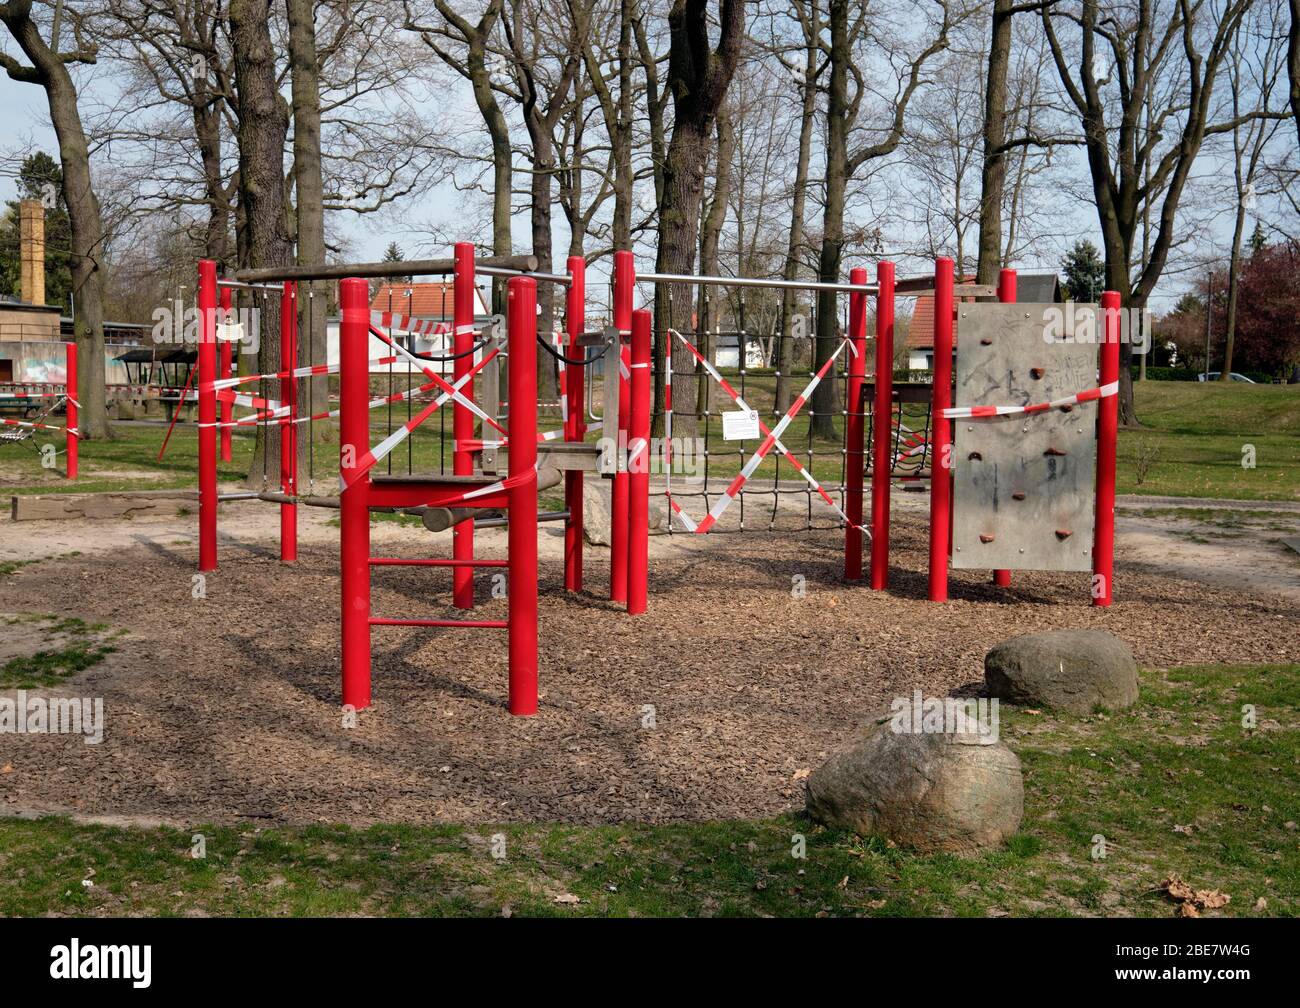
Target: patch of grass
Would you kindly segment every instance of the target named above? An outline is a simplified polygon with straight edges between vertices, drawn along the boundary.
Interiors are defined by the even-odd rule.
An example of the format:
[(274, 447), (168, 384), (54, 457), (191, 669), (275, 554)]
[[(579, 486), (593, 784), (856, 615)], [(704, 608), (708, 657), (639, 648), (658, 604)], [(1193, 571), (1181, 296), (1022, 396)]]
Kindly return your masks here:
[(64, 680), (97, 664), (117, 649), (111, 646), (100, 645), (74, 644), (58, 650), (40, 650), (31, 655), (13, 658), (0, 667), (0, 688), (30, 689), (57, 685)]
[(18, 560), (16, 561), (4, 561), (0, 562), (0, 578), (6, 577), (11, 575), (21, 568), (39, 562), (35, 560)]
[[(1225, 915), (1295, 915), (1300, 912), (1300, 666), (1193, 667), (1143, 675), (1141, 702), (1129, 711), (1070, 719), (1003, 708), (1001, 730), (1025, 768), (1026, 814), (1021, 831), (1000, 850), (969, 858), (909, 853), (880, 841), (824, 829), (796, 815), (750, 822), (586, 827), (552, 824), (259, 828), (137, 829), (80, 825), (64, 818), (0, 821), (0, 914), (440, 915), (485, 916), (505, 912), (526, 916), (1171, 915), (1174, 907), (1157, 891), (1162, 878), (1176, 872), (1199, 888), (1216, 888), (1231, 894)], [(190, 857), (196, 834), (203, 834), (206, 858)], [(1244, 706), (1251, 705), (1254, 727), (1243, 726)], [(1107, 856), (1094, 857), (1101, 838)]]
[(122, 636), (123, 630), (106, 636), (107, 626), (100, 623), (90, 623), (75, 617), (61, 617), (39, 614), (24, 614), (5, 620), (9, 625), (40, 624), (43, 637), (51, 645), (27, 655), (18, 655), (0, 665), (0, 688), (32, 689), (57, 685), (74, 675), (94, 666), (117, 649), (106, 641)]

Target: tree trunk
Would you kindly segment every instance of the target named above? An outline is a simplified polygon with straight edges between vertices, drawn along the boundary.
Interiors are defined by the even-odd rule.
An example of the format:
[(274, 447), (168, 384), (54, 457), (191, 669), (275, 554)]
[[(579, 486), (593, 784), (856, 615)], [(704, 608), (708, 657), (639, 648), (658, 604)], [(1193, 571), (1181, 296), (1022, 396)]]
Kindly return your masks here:
[(1290, 105), (1296, 128), (1298, 141), (1300, 141), (1300, 0), (1289, 0), (1290, 20), (1288, 38), (1288, 72), (1290, 88)]
[[(817, 0), (809, 4), (809, 24), (805, 29), (806, 40), (803, 93), (796, 174), (792, 190), (792, 201), (788, 241), (783, 276), (788, 281), (798, 280), (799, 256), (805, 239), (805, 220), (807, 191), (810, 168), (811, 143), (815, 120), (817, 91), (814, 76), (819, 55), (818, 41), (820, 18)], [(781, 416), (789, 409), (792, 394), (790, 377), (794, 367), (794, 347), (791, 332), (798, 303), (797, 292), (787, 288), (782, 293), (780, 332), (777, 337), (773, 363), (777, 373), (775, 382), (774, 413)]]
[[(633, 13), (632, 31), (637, 48), (638, 60), (645, 77), (646, 99), (646, 114), (649, 125), (650, 148), (654, 185), (656, 212), (662, 207), (665, 192), (664, 167), (667, 157), (666, 129), (664, 111), (669, 96), (661, 93), (656, 58), (649, 44), (643, 16), (638, 17)], [(663, 363), (665, 359), (663, 340), (668, 339), (664, 329), (669, 323), (669, 289), (663, 285), (656, 285), (654, 292), (653, 367), (653, 402), (659, 403), (663, 401), (665, 379)], [(663, 415), (655, 415), (652, 433), (656, 436), (662, 435)]]
[[(239, 156), (240, 200), (243, 208), (247, 241), (246, 265), (251, 268), (283, 266), (290, 262), (292, 250), (285, 209), (283, 153), (288, 129), (288, 108), (278, 89), (275, 54), (270, 34), (269, 0), (231, 0), (229, 15), (239, 118)], [(258, 443), (248, 473), (249, 485), (259, 485), (264, 472), (268, 482), (278, 482), (280, 438), (278, 426), (258, 426)], [(260, 337), (257, 352), (257, 372), (268, 373), (281, 369), (279, 310), (265, 310), (260, 319)]]
[[(730, 196), (732, 165), (735, 152), (735, 132), (729, 115), (724, 109), (717, 118), (717, 147), (714, 190), (702, 225), (700, 239), (700, 272), (706, 275), (718, 275), (720, 267), (719, 253), (720, 237), (726, 218)], [(721, 296), (721, 289), (704, 285), (699, 287), (698, 334), (698, 348), (707, 360), (715, 364), (716, 349), (713, 334), (716, 321), (714, 306)], [(713, 382), (700, 375), (697, 387), (696, 412), (702, 414), (711, 407)]]
[(193, 109), (193, 122), (203, 174), (208, 215), (204, 239), (204, 250), (206, 257), (218, 263), (218, 269), (221, 273), (230, 266), (230, 214), (229, 195), (223, 177), (221, 159), (222, 152), (220, 100), (205, 89), (204, 95), (207, 100), (198, 99)]
[[(673, 97), (675, 117), (663, 170), (663, 188), (660, 201), (659, 240), (656, 267), (659, 272), (689, 274), (693, 272), (705, 170), (715, 118), (734, 73), (744, 32), (745, 13), (743, 0), (721, 0), (719, 41), (715, 51), (709, 44), (708, 0), (674, 0), (669, 16), (670, 42), (668, 87)], [(680, 395), (684, 401), (693, 402), (696, 396), (692, 354), (674, 340), (670, 352), (674, 377), (682, 376)], [(678, 324), (690, 324), (692, 297), (690, 285), (673, 285), (668, 293), (670, 317)], [(681, 417), (682, 437), (696, 437), (696, 417)], [(657, 308), (661, 300), (657, 291)]]
[[(832, 0), (829, 7), (831, 34), (827, 119), (825, 202), (823, 214), (823, 232), (819, 260), (819, 278), (823, 283), (838, 282), (842, 263), (843, 236), (848, 154), (848, 67), (851, 59), (847, 0)], [(818, 370), (835, 350), (839, 338), (838, 317), (838, 295), (832, 291), (819, 291), (817, 297), (818, 310), (812, 370)], [(835, 439), (836, 383), (828, 377), (814, 391), (809, 408), (813, 437)]]
[(1006, 138), (1007, 79), (1012, 35), (1013, 0), (994, 0), (991, 27), (991, 37), (986, 80), (981, 194), (976, 282), (982, 284), (996, 284), (1002, 261), (1002, 205), (1006, 174), (1006, 153), (1002, 148)]
[(52, 125), (58, 141), (63, 181), (63, 199), (69, 216), (71, 273), (75, 341), (79, 364), (76, 394), (80, 407), (77, 433), (84, 440), (112, 437), (106, 409), (105, 352), (103, 329), (103, 275), (99, 267), (104, 253), (104, 232), (99, 202), (93, 187), (87, 140), (79, 112), (77, 89), (68, 70), (68, 62), (94, 62), (94, 53), (64, 54), (46, 44), (31, 16), (31, 0), (0, 4), (0, 17), (32, 66), (24, 66), (5, 54), (0, 63), (13, 80), (41, 85), (45, 90)]
[[(324, 265), (326, 258), (321, 130), (320, 85), (314, 19), (314, 0), (286, 0), (289, 30), (289, 50), (292, 79), (294, 178), (296, 194), (296, 213), (297, 263), (304, 265)], [(307, 281), (299, 286), (299, 362), (325, 363), (328, 352), (326, 313), (328, 294), (326, 288)], [(328, 400), (329, 380), (327, 376), (308, 378), (308, 401), (317, 409)], [(299, 437), (300, 455), (309, 455), (313, 447), (303, 431)], [(323, 437), (328, 431), (328, 425), (321, 424), (318, 433)], [(313, 423), (306, 430), (316, 430)]]

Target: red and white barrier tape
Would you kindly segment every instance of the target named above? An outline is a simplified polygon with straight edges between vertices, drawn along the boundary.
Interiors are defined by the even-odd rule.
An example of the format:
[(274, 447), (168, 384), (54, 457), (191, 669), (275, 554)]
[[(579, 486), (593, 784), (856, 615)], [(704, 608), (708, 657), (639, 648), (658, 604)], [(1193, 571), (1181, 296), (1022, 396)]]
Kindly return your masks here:
[[(758, 450), (764, 454), (773, 447), (787, 459), (795, 469), (846, 524), (853, 525), (848, 517), (810, 472), (780, 441), (778, 436), (793, 418), (793, 413), (787, 412), (774, 432), (759, 419), (759, 429), (771, 442)], [(741, 410), (755, 412), (708, 360), (679, 331), (668, 329), (690, 351), (697, 361)], [(666, 471), (666, 495), (674, 511), (690, 531), (706, 533), (717, 520), (707, 518), (697, 525), (671, 496), (671, 464)], [(845, 340), (791, 408), (795, 414), (819, 382), (827, 367), (845, 346), (850, 344)], [(671, 393), (669, 379), (665, 387), (665, 438), (671, 442)], [(757, 452), (746, 465), (750, 472), (757, 468), (754, 457), (761, 463), (762, 459)], [(730, 504), (730, 497), (718, 512), (719, 516)], [(737, 492), (740, 486), (732, 483)], [(671, 365), (664, 370), (671, 372)], [(862, 528), (870, 536), (869, 529)]]
[[(261, 425), (274, 426), (282, 424), (284, 416), (288, 411), (288, 406), (280, 406), (276, 409), (263, 411), (254, 415), (227, 422), (218, 422), (211, 425), (217, 428), (255, 426)], [(368, 400), (367, 409), (373, 409), (413, 398), (439, 387), (437, 383), (429, 382), (415, 388)], [(335, 418), (340, 414), (339, 408), (327, 411), (293, 418), (290, 422), (294, 425)], [(500, 352), (494, 349), (473, 367), (470, 377), (476, 374)], [(201, 427), (209, 425), (197, 424)]]
[[(334, 374), (339, 371), (339, 363), (334, 364), (310, 365), (268, 374), (248, 375), (215, 380), (205, 387), (218, 390), (265, 380), (273, 380)], [(367, 361), (367, 366), (388, 365), (397, 362), (400, 358), (395, 355)]]
[(37, 422), (19, 421), (6, 418), (0, 418), (0, 424), (28, 429), (55, 431), (62, 431), (75, 437), (80, 436), (76, 428), (54, 426)]
[(982, 406), (949, 408), (942, 411), (945, 419), (955, 419), (1040, 413), (1063, 407), (1089, 402), (1116, 395), (1118, 391), (1118, 382), (1112, 382), (1099, 387), (1083, 391), (1067, 397), (1053, 401), (1022, 406)]
[[(370, 316), (372, 325), (407, 333), (412, 332), (423, 335), (449, 335), (453, 333), (452, 323), (445, 321), (435, 321), (416, 318), (392, 312), (371, 311)], [(456, 335), (472, 334), (477, 335), (479, 331), (473, 324), (459, 326), (455, 330)]]
[(370, 448), (358, 461), (357, 467), (349, 471), (351, 478), (340, 473), (340, 487), (345, 489), (366, 473), (404, 441), (416, 427), (450, 399), (462, 400), (460, 389), (472, 382), (476, 374), (499, 353), (499, 348), (487, 355), (453, 385), (447, 385), (447, 390), (402, 426), (387, 436), (380, 444)]
[[(509, 437), (495, 440), (471, 439), (453, 441), (453, 451), (479, 452), (488, 449), (501, 449), (509, 446)], [(564, 439), (565, 435), (564, 430), (560, 429), (538, 433), (537, 438), (538, 443), (542, 443)]]
[(458, 404), (469, 410), (483, 421), (504, 435), (509, 432), (475, 403), (450, 384), (440, 375), (427, 366), (425, 362), (372, 325), (369, 332), (416, 365), (417, 368), (451, 396)]

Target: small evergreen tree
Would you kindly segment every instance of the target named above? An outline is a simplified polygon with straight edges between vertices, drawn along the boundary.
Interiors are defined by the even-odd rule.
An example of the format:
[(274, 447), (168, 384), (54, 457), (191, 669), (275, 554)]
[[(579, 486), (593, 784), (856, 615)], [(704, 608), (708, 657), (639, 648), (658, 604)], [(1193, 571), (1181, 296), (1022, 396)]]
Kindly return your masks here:
[(1081, 240), (1076, 242), (1064, 258), (1062, 265), (1064, 273), (1064, 283), (1069, 299), (1078, 302), (1097, 302), (1104, 288), (1105, 277), (1104, 266), (1099, 251), (1093, 243), (1087, 240)]

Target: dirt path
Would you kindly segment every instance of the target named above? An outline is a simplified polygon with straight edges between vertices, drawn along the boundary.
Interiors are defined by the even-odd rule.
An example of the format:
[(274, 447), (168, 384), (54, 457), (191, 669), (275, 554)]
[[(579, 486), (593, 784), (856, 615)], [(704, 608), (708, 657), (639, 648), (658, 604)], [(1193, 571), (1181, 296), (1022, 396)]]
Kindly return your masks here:
[[(222, 569), (206, 578), (206, 598), (194, 598), (194, 516), (112, 523), (0, 523), (0, 561), (52, 556), (0, 579), (0, 613), (54, 612), (127, 630), (115, 655), (63, 684), (65, 693), (104, 698), (107, 731), (99, 746), (68, 736), (0, 734), (0, 806), (10, 811), (57, 810), (88, 816), (137, 816), (179, 823), (559, 820), (576, 822), (671, 821), (772, 814), (800, 804), (802, 773), (847, 741), (894, 698), (917, 688), (938, 694), (979, 680), (986, 648), (1015, 633), (1055, 627), (1105, 627), (1129, 642), (1143, 665), (1296, 660), (1300, 647), (1294, 598), (1300, 567), (1278, 567), (1265, 582), (1252, 568), (1238, 570), (1239, 583), (1222, 587), (1157, 572), (1159, 565), (1195, 566), (1204, 546), (1180, 532), (1182, 519), (1125, 515), (1119, 542), (1117, 604), (1106, 612), (1087, 606), (1088, 575), (1017, 574), (1014, 588), (1002, 594), (976, 574), (953, 574), (953, 601), (940, 607), (924, 601), (925, 527), (917, 501), (899, 500), (891, 591), (878, 594), (840, 581), (842, 533), (654, 538), (649, 615), (630, 619), (596, 594), (608, 577), (606, 550), (588, 550), (588, 595), (567, 599), (560, 590), (560, 529), (542, 533), (542, 713), (517, 720), (505, 713), (505, 639), (493, 631), (376, 630), (374, 645), (374, 703), (355, 729), (343, 729), (338, 706), (337, 532), (329, 512), (305, 510), (299, 564), (276, 562), (274, 506), (233, 505), (223, 514)], [(434, 615), (447, 612), (445, 573), (396, 567), (375, 574), (374, 608), (377, 614)], [(389, 521), (374, 526), (374, 553), (418, 556), (446, 553), (446, 539)], [(480, 536), (485, 555), (503, 555), (505, 535), (497, 530)], [(490, 618), (505, 609), (482, 581), (482, 613)]]

